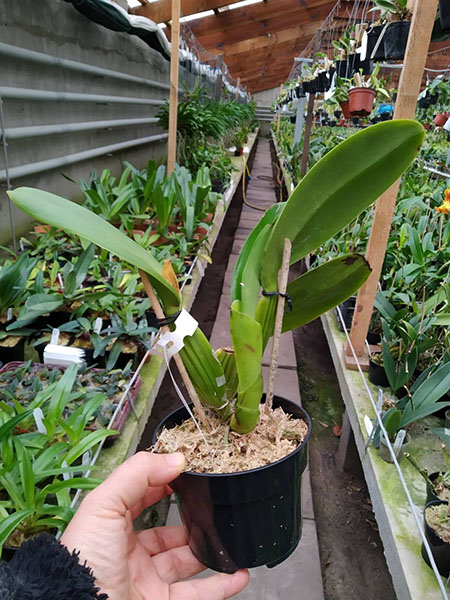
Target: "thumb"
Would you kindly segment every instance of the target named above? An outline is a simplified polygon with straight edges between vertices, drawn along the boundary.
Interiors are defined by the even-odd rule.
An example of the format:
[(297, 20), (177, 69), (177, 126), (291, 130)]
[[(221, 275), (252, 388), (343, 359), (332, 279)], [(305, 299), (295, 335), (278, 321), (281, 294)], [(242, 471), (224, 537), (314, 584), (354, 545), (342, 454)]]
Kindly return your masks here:
[(123, 463), (99, 486), (88, 495), (86, 499), (99, 504), (113, 508), (121, 512), (132, 508), (148, 497), (150, 490), (155, 497), (161, 491), (165, 495), (166, 485), (174, 479), (185, 469), (186, 461), (182, 453), (162, 454), (154, 454), (147, 452), (139, 452)]

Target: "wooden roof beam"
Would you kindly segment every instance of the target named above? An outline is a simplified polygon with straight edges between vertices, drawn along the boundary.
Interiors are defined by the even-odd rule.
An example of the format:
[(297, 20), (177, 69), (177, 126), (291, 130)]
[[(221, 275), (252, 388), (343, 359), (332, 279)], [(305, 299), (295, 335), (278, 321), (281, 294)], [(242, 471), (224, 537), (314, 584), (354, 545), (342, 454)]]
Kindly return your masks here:
[[(238, 54), (251, 52), (257, 49), (272, 47), (276, 47), (278, 44), (289, 41), (296, 40), (300, 42), (307, 39), (311, 39), (311, 26), (298, 26), (293, 28), (284, 30), (274, 33), (270, 33), (231, 44), (224, 44), (221, 48), (226, 58)], [(317, 24), (314, 24), (313, 30), (317, 28)]]
[[(172, 0), (157, 0), (159, 1), (148, 3), (143, 6), (130, 9), (130, 13), (148, 18), (157, 23), (165, 22), (171, 19), (172, 4)], [(209, 10), (212, 10), (232, 4), (240, 0), (181, 0), (181, 10), (182, 16), (186, 16)]]
[(292, 12), (291, 17), (290, 25), (299, 24), (303, 22), (316, 21), (322, 21), (329, 13), (336, 3), (332, 0), (309, 0), (303, 3), (295, 0), (277, 0), (273, 2), (260, 3), (222, 12), (218, 16), (214, 15), (209, 16), (199, 19), (191, 20), (189, 24), (197, 37), (221, 31), (225, 28), (231, 28), (245, 22), (248, 27), (252, 27), (273, 18), (287, 15)]

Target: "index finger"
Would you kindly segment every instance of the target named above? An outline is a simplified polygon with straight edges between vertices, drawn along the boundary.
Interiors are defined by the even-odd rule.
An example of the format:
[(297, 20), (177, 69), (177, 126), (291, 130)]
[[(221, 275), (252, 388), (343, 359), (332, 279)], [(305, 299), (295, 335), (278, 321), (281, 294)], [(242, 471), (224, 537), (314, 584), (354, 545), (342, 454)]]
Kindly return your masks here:
[(85, 498), (106, 509), (122, 514), (128, 510), (132, 510), (149, 502), (153, 496), (161, 498), (167, 493), (167, 484), (178, 476), (185, 467), (185, 458), (181, 453), (165, 454), (158, 455), (145, 452), (139, 452), (122, 464), (101, 484)]

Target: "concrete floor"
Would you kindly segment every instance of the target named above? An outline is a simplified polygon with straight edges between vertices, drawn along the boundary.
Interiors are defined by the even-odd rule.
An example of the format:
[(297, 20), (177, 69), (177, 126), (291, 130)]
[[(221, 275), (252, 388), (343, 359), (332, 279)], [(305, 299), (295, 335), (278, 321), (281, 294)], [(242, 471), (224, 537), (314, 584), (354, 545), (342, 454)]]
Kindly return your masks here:
[[(318, 545), (312, 498), (309, 469), (303, 473), (302, 486), (303, 531), (300, 543), (296, 550), (285, 562), (273, 569), (262, 567), (252, 569), (250, 585), (236, 597), (240, 600), (324, 600), (323, 588)], [(262, 212), (243, 205), (242, 211), (226, 273), (219, 307), (211, 338), (213, 348), (230, 345), (229, 327), (230, 293), (231, 276), (239, 252), (246, 238), (262, 216)], [(258, 176), (272, 177), (270, 146), (269, 140), (260, 137), (246, 195), (247, 201), (253, 205), (266, 209), (277, 201), (274, 190), (267, 179), (258, 179)], [(293, 339), (292, 332), (282, 334), (279, 357), (279, 366), (274, 392), (301, 404)], [(180, 524), (178, 512), (175, 504), (171, 504), (169, 513), (168, 524)], [(270, 343), (263, 360), (263, 374), (267, 380), (271, 346)], [(206, 576), (212, 572), (206, 571)]]

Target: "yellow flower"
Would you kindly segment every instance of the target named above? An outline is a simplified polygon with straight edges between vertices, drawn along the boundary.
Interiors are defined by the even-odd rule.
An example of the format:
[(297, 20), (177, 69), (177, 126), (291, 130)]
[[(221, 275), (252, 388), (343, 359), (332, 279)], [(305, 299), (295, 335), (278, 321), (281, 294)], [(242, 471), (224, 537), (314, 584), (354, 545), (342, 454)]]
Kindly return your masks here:
[(448, 215), (450, 214), (450, 188), (445, 189), (445, 197), (444, 201), (442, 205), (438, 207), (436, 207), (437, 212), (442, 213)]

